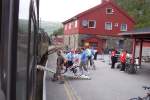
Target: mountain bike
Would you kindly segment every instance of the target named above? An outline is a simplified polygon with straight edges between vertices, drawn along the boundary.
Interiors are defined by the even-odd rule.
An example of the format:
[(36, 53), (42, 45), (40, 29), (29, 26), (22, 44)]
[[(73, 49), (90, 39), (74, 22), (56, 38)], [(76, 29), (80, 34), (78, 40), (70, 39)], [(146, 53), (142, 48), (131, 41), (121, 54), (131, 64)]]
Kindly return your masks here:
[(74, 74), (75, 76), (78, 70), (76, 69), (80, 66), (79, 65), (78, 63), (72, 63), (74, 64), (70, 66), (67, 62), (64, 64), (64, 66), (61, 71), (62, 74), (66, 73), (68, 70)]
[(137, 67), (138, 65), (134, 63), (131, 63), (132, 58), (131, 60), (129, 57), (126, 61), (125, 68), (125, 72), (132, 74), (135, 74), (137, 71)]
[(142, 97), (138, 97), (129, 99), (130, 100), (150, 100), (150, 87), (147, 86), (143, 86), (144, 90), (148, 90), (148, 93), (147, 91), (146, 96)]

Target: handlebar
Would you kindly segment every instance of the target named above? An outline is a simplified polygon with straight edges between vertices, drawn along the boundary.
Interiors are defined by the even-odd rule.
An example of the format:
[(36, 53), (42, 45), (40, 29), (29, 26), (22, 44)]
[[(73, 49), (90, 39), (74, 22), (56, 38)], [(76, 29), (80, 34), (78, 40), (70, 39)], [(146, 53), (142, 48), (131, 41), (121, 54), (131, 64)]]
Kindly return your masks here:
[(144, 90), (150, 90), (150, 87), (146, 86), (143, 86)]

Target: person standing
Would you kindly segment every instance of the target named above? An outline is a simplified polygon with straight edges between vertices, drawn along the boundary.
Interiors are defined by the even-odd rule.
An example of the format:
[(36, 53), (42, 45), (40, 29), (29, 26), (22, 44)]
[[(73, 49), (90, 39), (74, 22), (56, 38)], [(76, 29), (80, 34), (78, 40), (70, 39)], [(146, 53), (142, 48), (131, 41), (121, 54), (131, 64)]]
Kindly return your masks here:
[(125, 50), (121, 53), (120, 57), (120, 61), (122, 66), (121, 67), (120, 71), (125, 71), (125, 66), (127, 53)]
[(64, 78), (62, 74), (61, 73), (62, 67), (63, 69), (64, 62), (64, 58), (61, 53), (60, 49), (58, 52), (57, 50), (57, 55), (58, 55), (57, 59), (57, 63), (56, 72), (54, 75), (54, 79), (53, 77), (54, 80), (53, 81), (57, 80), (60, 81), (60, 84), (64, 84)]
[(111, 67), (112, 69), (115, 68), (116, 58), (116, 50), (114, 48), (111, 53), (111, 60), (112, 64)]
[(98, 51), (97, 50), (93, 51), (95, 52), (94, 55), (94, 60), (97, 60)]
[(72, 49), (69, 53), (68, 52), (66, 56), (67, 64), (68, 67), (73, 66), (74, 55), (74, 51)]
[(90, 64), (90, 68), (92, 65), (92, 51), (90, 47), (89, 46), (86, 50), (86, 55), (88, 59), (87, 60), (87, 67), (89, 67), (89, 62)]
[(86, 68), (87, 61), (87, 57), (86, 52), (84, 48), (82, 48), (81, 51), (80, 63), (80, 67), (81, 75), (84, 75), (84, 71), (86, 71), (88, 74), (87, 66)]

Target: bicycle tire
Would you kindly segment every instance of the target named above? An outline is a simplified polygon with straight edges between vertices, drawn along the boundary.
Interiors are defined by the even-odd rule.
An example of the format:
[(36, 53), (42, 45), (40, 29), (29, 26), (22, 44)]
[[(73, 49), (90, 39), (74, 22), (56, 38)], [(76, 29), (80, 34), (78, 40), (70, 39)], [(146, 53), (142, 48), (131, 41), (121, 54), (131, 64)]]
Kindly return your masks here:
[(140, 97), (136, 97), (138, 98), (132, 98), (128, 100), (144, 100)]
[(129, 66), (128, 62), (126, 65), (125, 63), (125, 72), (129, 73), (130, 64)]
[(127, 69), (127, 73), (131, 74), (135, 74), (137, 72), (137, 68), (136, 65), (132, 64), (128, 64), (126, 65), (127, 67), (126, 71)]

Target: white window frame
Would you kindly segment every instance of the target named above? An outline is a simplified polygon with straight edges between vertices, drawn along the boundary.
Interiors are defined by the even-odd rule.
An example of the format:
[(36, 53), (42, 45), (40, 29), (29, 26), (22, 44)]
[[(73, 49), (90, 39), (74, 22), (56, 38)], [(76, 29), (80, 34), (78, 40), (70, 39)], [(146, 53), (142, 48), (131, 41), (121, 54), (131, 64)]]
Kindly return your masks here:
[[(114, 9), (112, 8), (106, 8), (106, 14), (114, 14)], [(108, 12), (108, 9), (111, 9), (111, 12)]]
[[(88, 20), (88, 28), (96, 28), (96, 20)], [(90, 21), (91, 22), (94, 22), (94, 26), (92, 27), (89, 26)]]
[[(112, 30), (112, 22), (105, 22), (105, 30)], [(108, 25), (108, 23), (111, 25), (109, 29), (107, 25)]]
[[(128, 28), (127, 24), (123, 23), (125, 24), (123, 24), (121, 24), (120, 29), (120, 31), (127, 31), (127, 27)], [(124, 30), (123, 27), (123, 26), (125, 25), (126, 26)]]

